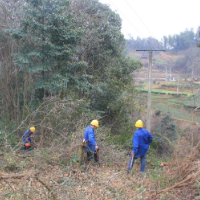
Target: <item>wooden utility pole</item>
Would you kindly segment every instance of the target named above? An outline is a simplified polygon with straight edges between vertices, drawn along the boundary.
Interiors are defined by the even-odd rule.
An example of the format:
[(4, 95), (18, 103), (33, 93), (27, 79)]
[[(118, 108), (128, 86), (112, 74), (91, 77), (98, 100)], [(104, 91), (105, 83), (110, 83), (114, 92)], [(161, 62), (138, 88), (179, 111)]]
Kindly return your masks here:
[(152, 75), (152, 52), (153, 51), (149, 52), (149, 68), (148, 75), (149, 73), (148, 80), (148, 96), (147, 111), (147, 128), (149, 131), (150, 133), (151, 129), (151, 91)]
[(194, 68), (192, 68), (192, 81), (194, 78)]
[(171, 66), (170, 68), (170, 83), (171, 81)]
[(178, 76), (177, 88), (177, 95), (179, 91), (179, 78)]
[(152, 55), (153, 51), (166, 51), (164, 50), (135, 50), (138, 51), (148, 51), (149, 53), (149, 63), (148, 78), (148, 95), (147, 110), (147, 129), (150, 133), (151, 131), (151, 90), (152, 74)]

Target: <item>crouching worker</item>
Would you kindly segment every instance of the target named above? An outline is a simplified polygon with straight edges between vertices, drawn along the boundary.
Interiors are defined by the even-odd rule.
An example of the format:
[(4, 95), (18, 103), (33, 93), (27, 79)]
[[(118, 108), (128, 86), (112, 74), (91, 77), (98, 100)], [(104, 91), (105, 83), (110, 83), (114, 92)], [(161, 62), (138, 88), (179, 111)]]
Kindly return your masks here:
[(95, 162), (98, 162), (99, 161), (98, 152), (99, 149), (95, 140), (95, 134), (94, 130), (98, 128), (99, 126), (99, 122), (97, 120), (93, 120), (89, 126), (85, 129), (84, 137), (84, 141), (87, 141), (87, 147), (85, 147), (85, 151), (87, 152), (87, 161), (89, 161), (94, 157)]
[(145, 129), (143, 129), (143, 122), (140, 120), (138, 120), (135, 125), (137, 129), (134, 134), (133, 139), (133, 148), (132, 152), (128, 166), (127, 170), (128, 174), (129, 172), (132, 168), (136, 159), (139, 158), (140, 158), (141, 163), (141, 167), (140, 172), (144, 172), (145, 168), (145, 162), (146, 154), (149, 148), (149, 146), (152, 142), (153, 137), (149, 131)]
[(25, 131), (22, 138), (24, 143), (24, 149), (23, 147), (24, 153), (26, 150), (30, 150), (31, 146), (31, 141), (32, 135), (35, 131), (35, 127), (31, 127), (31, 128)]

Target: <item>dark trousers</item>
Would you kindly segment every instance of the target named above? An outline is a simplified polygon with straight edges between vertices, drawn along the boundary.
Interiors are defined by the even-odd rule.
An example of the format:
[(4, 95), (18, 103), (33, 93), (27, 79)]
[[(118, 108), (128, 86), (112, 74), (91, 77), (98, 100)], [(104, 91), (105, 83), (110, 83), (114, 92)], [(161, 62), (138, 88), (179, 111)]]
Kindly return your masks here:
[(23, 150), (24, 152), (29, 151), (31, 150), (31, 146), (25, 146), (24, 144)]
[[(98, 162), (98, 156), (96, 152), (91, 151), (87, 151), (87, 160), (90, 161), (91, 161), (91, 160), (94, 156), (94, 161), (97, 162)], [(99, 149), (96, 151), (99, 152)]]

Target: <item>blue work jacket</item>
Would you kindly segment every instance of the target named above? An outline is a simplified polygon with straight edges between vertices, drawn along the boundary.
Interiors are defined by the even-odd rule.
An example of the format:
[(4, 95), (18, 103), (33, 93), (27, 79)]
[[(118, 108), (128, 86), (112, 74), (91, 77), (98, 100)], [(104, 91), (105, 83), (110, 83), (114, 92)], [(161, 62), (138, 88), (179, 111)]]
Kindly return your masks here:
[(133, 137), (133, 148), (132, 153), (134, 153), (134, 157), (137, 158), (142, 156), (146, 154), (149, 148), (149, 146), (152, 142), (153, 138), (151, 134), (148, 130), (141, 128), (140, 128), (136, 130)]
[(85, 148), (85, 151), (94, 151), (95, 153), (95, 148), (97, 145), (96, 141), (95, 140), (95, 134), (93, 128), (90, 126), (88, 126), (85, 130), (84, 136), (84, 140), (89, 142), (87, 143), (88, 147)]
[(27, 143), (31, 143), (31, 137), (32, 133), (30, 129), (29, 129), (25, 131), (22, 137), (24, 144)]

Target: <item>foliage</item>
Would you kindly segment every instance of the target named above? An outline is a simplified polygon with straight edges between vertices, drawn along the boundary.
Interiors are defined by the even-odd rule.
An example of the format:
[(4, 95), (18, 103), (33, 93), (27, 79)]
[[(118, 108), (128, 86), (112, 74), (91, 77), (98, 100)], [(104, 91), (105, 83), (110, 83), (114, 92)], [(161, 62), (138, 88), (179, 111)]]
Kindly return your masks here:
[(160, 116), (161, 112), (160, 110), (156, 110), (155, 113), (156, 116)]
[(22, 20), (20, 29), (10, 30), (8, 31), (16, 40), (21, 42), (21, 46), (20, 51), (15, 54), (15, 64), (20, 66), (21, 70), (25, 71), (31, 74), (33, 81), (30, 89), (34, 89), (38, 94), (40, 100), (45, 95), (43, 90), (46, 90), (51, 93), (55, 93), (59, 91), (65, 91), (69, 89), (84, 87), (87, 83), (87, 77), (84, 73), (88, 63), (77, 61), (75, 55), (75, 49), (74, 47), (80, 43), (80, 30), (75, 28), (76, 22), (69, 9), (69, 0), (50, 0), (31, 1), (27, 0), (27, 4), (25, 4), (24, 12), (24, 16)]
[[(121, 20), (118, 14), (112, 11), (108, 6), (103, 4), (96, 0), (79, 0), (75, 1), (61, 0), (27, 0), (24, 2), (20, 0), (21, 6), (17, 6), (12, 15), (18, 19), (16, 26), (7, 26), (0, 34), (2, 43), (6, 42), (5, 46), (8, 44), (10, 39), (16, 46), (6, 52), (10, 52), (10, 64), (5, 66), (5, 74), (9, 68), (11, 77), (7, 78), (1, 71), (0, 75), (9, 81), (6, 95), (1, 89), (0, 96), (3, 100), (4, 95), (10, 100), (1, 102), (2, 115), (6, 116), (10, 114), (10, 120), (15, 119), (14, 125), (21, 128), (15, 132), (15, 136), (12, 127), (8, 134), (8, 138), (11, 144), (16, 146), (16, 142), (30, 125), (35, 125), (38, 131), (36, 139), (38, 141), (40, 135), (40, 141), (46, 140), (50, 141), (55, 136), (55, 144), (58, 137), (54, 131), (64, 134), (67, 128), (69, 134), (76, 132), (78, 128), (74, 123), (80, 115), (84, 115), (87, 119), (98, 118), (102, 117), (101, 124), (112, 126), (111, 131), (113, 135), (118, 135), (123, 138), (122, 143), (133, 133), (133, 127), (134, 111), (138, 109), (133, 98), (135, 91), (132, 77), (130, 75), (135, 69), (140, 68), (142, 64), (124, 56), (125, 40), (121, 32)], [(59, 112), (59, 116), (55, 116), (56, 111), (52, 110), (52, 106), (48, 101), (58, 101), (58, 97), (63, 101), (69, 100), (73, 103), (69, 106), (62, 102), (64, 106)], [(2, 107), (10, 102), (6, 110)], [(69, 142), (65, 137), (64, 143)], [(26, 123), (19, 123), (25, 119)]]
[(188, 48), (190, 49), (185, 50), (185, 56), (182, 58), (180, 58), (176, 61), (174, 69), (177, 70), (177, 69), (183, 72), (187, 73), (191, 73), (193, 69), (193, 72), (194, 76), (200, 72), (200, 63), (199, 65), (200, 61), (199, 54), (199, 49), (195, 47), (192, 48)]
[(171, 153), (173, 149), (173, 143), (177, 140), (178, 136), (175, 123), (171, 117), (169, 113), (162, 117), (161, 123), (157, 128), (154, 135), (154, 140), (156, 141), (158, 148), (158, 152), (161, 153)]
[(175, 51), (187, 49), (192, 46), (194, 46), (197, 41), (196, 37), (195, 39), (195, 34), (192, 28), (191, 30), (186, 29), (185, 31), (180, 33), (172, 36), (170, 34), (167, 38), (166, 36), (163, 37), (164, 41), (164, 45), (165, 49), (169, 49), (167, 50), (173, 49), (173, 51)]
[[(110, 124), (114, 123), (118, 124), (118, 127), (122, 127), (128, 119), (127, 112), (127, 107), (131, 106), (130, 98), (126, 97), (124, 98), (122, 94), (127, 91), (133, 93), (134, 89), (132, 85), (132, 78), (129, 74), (143, 65), (139, 62), (136, 62), (124, 56), (123, 53), (125, 42), (123, 35), (121, 33), (121, 18), (107, 6), (100, 3), (96, 0), (79, 0), (72, 4), (72, 10), (75, 16), (77, 17), (79, 24), (83, 29), (84, 34), (82, 40), (81, 49), (79, 48), (78, 58), (87, 62), (88, 66), (87, 73), (94, 76), (89, 80), (92, 86), (90, 91), (84, 90), (82, 95), (89, 97), (90, 101), (90, 106), (93, 111), (98, 112), (104, 115), (103, 123)], [(118, 128), (111, 132), (120, 132)]]
[(19, 70), (18, 66), (14, 65), (12, 55), (17, 49), (19, 46), (19, 44), (13, 41), (11, 35), (6, 32), (6, 29), (11, 28), (15, 28), (18, 26), (21, 15), (20, 14), (16, 14), (16, 10), (20, 11), (22, 6), (20, 1), (9, 0), (11, 1), (0, 1), (0, 22), (1, 26), (0, 31), (0, 92), (1, 104), (0, 102), (1, 115), (7, 115), (8, 120), (15, 120), (19, 124), (21, 110), (19, 104), (19, 95), (23, 95), (20, 90), (19, 86), (23, 85), (24, 79), (23, 77), (18, 77)]
[(138, 37), (135, 39), (131, 38), (127, 40), (126, 39), (126, 44), (127, 54), (132, 51), (144, 49), (148, 50), (157, 49), (161, 49), (163, 45), (163, 44), (156, 39), (151, 37), (146, 38), (142, 38)]

